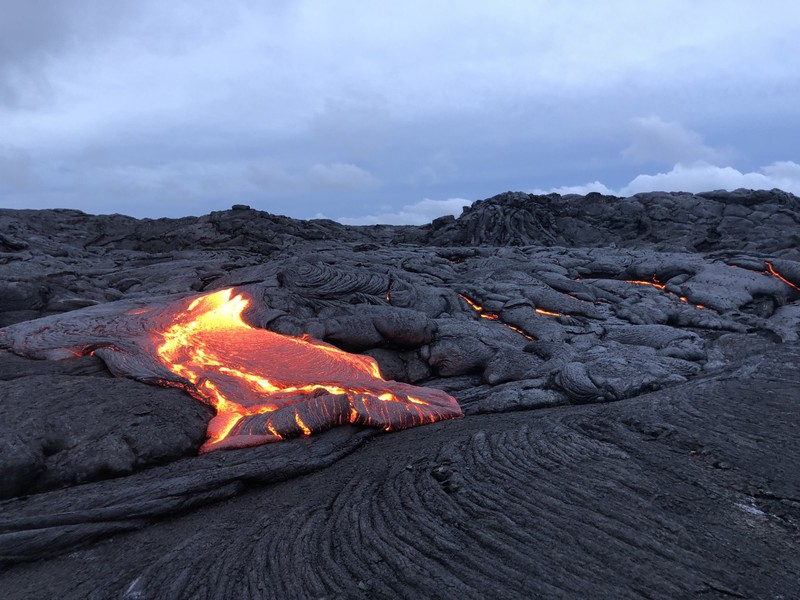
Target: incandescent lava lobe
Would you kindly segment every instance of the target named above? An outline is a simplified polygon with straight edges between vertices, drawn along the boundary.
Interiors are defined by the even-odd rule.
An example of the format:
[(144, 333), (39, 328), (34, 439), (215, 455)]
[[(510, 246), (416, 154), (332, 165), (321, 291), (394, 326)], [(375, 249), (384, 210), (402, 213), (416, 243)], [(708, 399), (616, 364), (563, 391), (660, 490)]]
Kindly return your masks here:
[(138, 307), (119, 314), (97, 316), (87, 310), (82, 317), (75, 313), (64, 323), (57, 316), (24, 323), (5, 330), (12, 340), (3, 340), (3, 346), (28, 356), (77, 356), (92, 352), (104, 359), (114, 373), (169, 387), (179, 387), (217, 410), (207, 429), (208, 439), (199, 452), (256, 445), (319, 432), (347, 423), (377, 427), (389, 432), (461, 416), (461, 410), (455, 399), (441, 391), (383, 379), (376, 361), (371, 357), (351, 354), (307, 336), (293, 337), (250, 326), (241, 317), (250, 302), (243, 294), (227, 289), (197, 297), (178, 300), (163, 306)]

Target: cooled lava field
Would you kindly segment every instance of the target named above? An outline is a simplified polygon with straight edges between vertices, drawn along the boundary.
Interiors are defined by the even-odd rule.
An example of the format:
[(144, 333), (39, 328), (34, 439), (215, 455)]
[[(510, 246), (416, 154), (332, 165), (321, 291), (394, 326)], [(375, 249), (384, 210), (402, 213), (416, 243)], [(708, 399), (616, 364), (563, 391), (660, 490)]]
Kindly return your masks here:
[(0, 597), (5, 599), (474, 598), (798, 598), (800, 581), (800, 198), (784, 192), (739, 190), (732, 192), (638, 194), (633, 197), (501, 194), (424, 226), (345, 226), (329, 220), (298, 221), (239, 206), (200, 217), (148, 220), (67, 210), (0, 210)]

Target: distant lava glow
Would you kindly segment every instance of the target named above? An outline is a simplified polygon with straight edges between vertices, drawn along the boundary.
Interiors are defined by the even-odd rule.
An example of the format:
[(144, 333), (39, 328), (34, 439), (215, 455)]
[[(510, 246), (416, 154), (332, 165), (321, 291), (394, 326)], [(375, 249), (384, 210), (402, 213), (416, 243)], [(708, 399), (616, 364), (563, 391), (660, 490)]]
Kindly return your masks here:
[[(335, 347), (307, 337), (295, 338), (252, 327), (243, 321), (242, 313), (250, 302), (242, 295), (235, 295), (229, 289), (198, 297), (177, 313), (164, 331), (151, 332), (157, 339), (156, 359), (174, 374), (188, 382), (180, 385), (196, 397), (214, 407), (217, 413), (208, 426), (208, 439), (200, 451), (249, 446), (315, 433), (340, 424), (349, 423), (374, 426), (389, 431), (461, 416), (460, 407), (452, 397), (438, 390), (418, 387), (383, 379), (376, 362), (371, 357), (349, 354)], [(178, 385), (165, 380), (164, 385)]]

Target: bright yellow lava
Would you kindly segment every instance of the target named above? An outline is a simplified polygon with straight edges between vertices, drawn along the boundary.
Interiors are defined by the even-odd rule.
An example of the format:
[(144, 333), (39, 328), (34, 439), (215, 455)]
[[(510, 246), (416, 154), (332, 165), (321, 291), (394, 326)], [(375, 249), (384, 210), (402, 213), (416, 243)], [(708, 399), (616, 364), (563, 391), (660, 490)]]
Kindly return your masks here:
[[(213, 427), (209, 426), (209, 446), (223, 440), (240, 419), (246, 416), (266, 413), (301, 402), (310, 394), (321, 391), (334, 395), (370, 394), (382, 401), (405, 401), (425, 405), (429, 403), (417, 398), (399, 398), (388, 392), (375, 394), (376, 384), (386, 384), (374, 359), (349, 353), (305, 336), (301, 338), (281, 335), (262, 329), (253, 328), (243, 321), (242, 314), (250, 302), (240, 294), (233, 296), (230, 288), (195, 299), (174, 318), (173, 323), (161, 335), (163, 339), (157, 349), (158, 358), (169, 370), (190, 382), (194, 393), (213, 406), (217, 412)], [(311, 434), (311, 430), (298, 413), (294, 421), (306, 436)], [(284, 434), (271, 428), (270, 432), (280, 439)], [(351, 418), (355, 419), (355, 409), (351, 407)]]

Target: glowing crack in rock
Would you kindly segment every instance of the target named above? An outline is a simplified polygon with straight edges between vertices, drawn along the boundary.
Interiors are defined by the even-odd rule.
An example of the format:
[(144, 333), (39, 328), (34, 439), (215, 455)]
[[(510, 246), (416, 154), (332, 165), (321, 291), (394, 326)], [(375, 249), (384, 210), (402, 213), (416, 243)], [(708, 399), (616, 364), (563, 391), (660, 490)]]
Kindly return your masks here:
[[(503, 321), (498, 314), (485, 311), (483, 307), (468, 297), (459, 293), (459, 297), (463, 299), (481, 318), (500, 322), (509, 329), (521, 335), (527, 339), (533, 340), (534, 338), (518, 327), (510, 324)], [(535, 310), (536, 314), (551, 316), (562, 316), (561, 313), (557, 313), (537, 308)]]
[[(659, 290), (664, 291), (669, 295), (678, 297), (679, 301), (685, 304), (689, 304), (688, 298), (684, 296), (678, 296), (673, 292), (666, 290), (666, 285), (662, 283), (653, 275), (652, 281), (640, 280), (626, 280), (627, 283), (643, 286), (649, 286)], [(704, 305), (697, 304), (693, 306), (698, 309), (706, 309)]]
[(770, 262), (765, 262), (765, 265), (767, 268), (764, 274), (769, 275), (775, 277), (781, 281), (795, 290), (800, 292), (800, 286), (796, 285), (775, 270), (774, 265)]
[(115, 374), (183, 389), (217, 410), (207, 429), (208, 438), (200, 453), (218, 449), (245, 447), (316, 433), (347, 423), (377, 427), (389, 432), (463, 415), (457, 401), (442, 391), (382, 379), (377, 363), (370, 357), (351, 354), (309, 337), (293, 337), (250, 326), (241, 317), (250, 300), (228, 289), (191, 299), (185, 299), (162, 306), (132, 309), (118, 315), (86, 310), (71, 317), (51, 316), (0, 332), (0, 346), (24, 355), (40, 358), (63, 358), (93, 353), (101, 357)]

